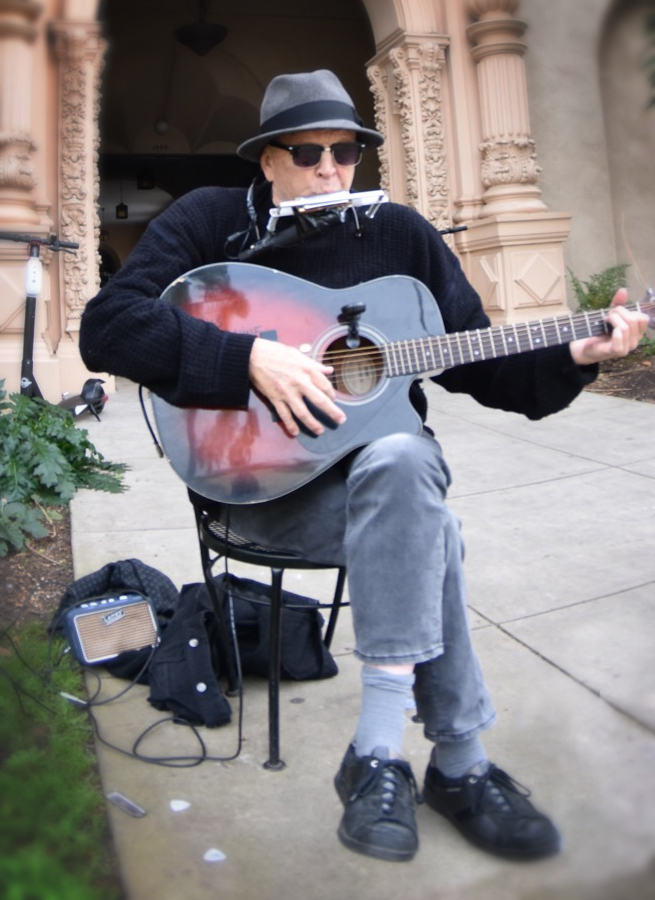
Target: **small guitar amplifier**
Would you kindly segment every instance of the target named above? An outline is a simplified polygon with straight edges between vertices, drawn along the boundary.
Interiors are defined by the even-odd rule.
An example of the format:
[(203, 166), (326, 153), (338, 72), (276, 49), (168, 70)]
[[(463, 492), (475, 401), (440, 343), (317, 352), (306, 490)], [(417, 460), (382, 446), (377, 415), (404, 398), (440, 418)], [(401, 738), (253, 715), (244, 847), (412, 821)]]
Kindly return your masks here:
[(150, 600), (141, 593), (128, 592), (114, 595), (107, 595), (90, 599), (68, 610), (64, 616), (63, 629), (73, 656), (78, 662), (89, 665), (102, 663), (114, 658), (126, 650), (134, 650), (155, 646), (159, 639), (158, 623)]

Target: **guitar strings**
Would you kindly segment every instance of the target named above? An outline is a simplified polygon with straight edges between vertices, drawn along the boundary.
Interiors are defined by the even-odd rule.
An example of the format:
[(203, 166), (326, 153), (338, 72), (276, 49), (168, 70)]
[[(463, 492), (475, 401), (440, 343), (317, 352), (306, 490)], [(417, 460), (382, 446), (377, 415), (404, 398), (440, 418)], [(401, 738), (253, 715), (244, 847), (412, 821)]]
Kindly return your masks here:
[[(390, 341), (381, 348), (375, 345), (368, 345), (355, 348), (330, 350), (326, 351), (322, 358), (328, 364), (338, 364), (348, 361), (366, 362), (371, 361), (379, 367), (384, 368), (383, 349), (388, 348), (390, 352), (394, 349), (401, 352), (419, 351), (423, 348), (441, 344), (447, 345), (460, 356), (466, 356), (488, 344), (491, 350), (495, 348), (495, 339), (499, 338), (503, 340), (505, 335), (521, 335), (529, 339), (531, 346), (525, 350), (533, 349), (530, 333), (542, 334), (549, 338), (556, 338), (558, 343), (567, 343), (559, 338), (562, 325), (572, 326), (574, 332), (578, 325), (594, 326), (603, 325), (607, 310), (599, 310), (567, 315), (550, 320), (534, 320), (490, 327), (485, 329)], [(644, 311), (655, 307), (654, 303), (643, 303), (638, 306)], [(636, 304), (627, 307), (635, 309)], [(462, 342), (471, 345), (464, 347)]]

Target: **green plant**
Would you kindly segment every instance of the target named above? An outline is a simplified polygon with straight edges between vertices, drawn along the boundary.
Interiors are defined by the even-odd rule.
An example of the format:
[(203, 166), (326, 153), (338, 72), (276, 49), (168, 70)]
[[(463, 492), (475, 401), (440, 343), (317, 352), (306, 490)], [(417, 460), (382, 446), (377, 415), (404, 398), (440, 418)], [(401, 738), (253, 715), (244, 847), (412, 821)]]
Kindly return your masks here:
[(116, 492), (124, 490), (121, 477), (127, 466), (106, 461), (89, 440), (87, 431), (77, 428), (72, 413), (40, 399), (18, 394), (6, 395), (4, 381), (0, 381), (0, 558), (12, 550), (21, 550), (27, 537), (38, 539), (48, 534), (47, 522), (57, 517), (55, 512), (46, 512), (46, 506), (67, 505), (79, 488)]
[(51, 663), (61, 653), (65, 643), (58, 638), (51, 643), (41, 623), (33, 622), (11, 635), (0, 633), (0, 896), (5, 900), (117, 900), (121, 890), (115, 875), (115, 860), (107, 823), (106, 808), (98, 778), (96, 760), (92, 750), (92, 726), (84, 712), (61, 697), (60, 690), (79, 697), (85, 697), (84, 679), (80, 669)]
[(655, 358), (655, 340), (647, 335), (643, 336), (638, 349), (641, 356), (648, 359)]
[(569, 269), (572, 284), (580, 309), (604, 309), (609, 307), (617, 289), (627, 286), (627, 274), (628, 264), (618, 264), (591, 276), (588, 281), (582, 281)]

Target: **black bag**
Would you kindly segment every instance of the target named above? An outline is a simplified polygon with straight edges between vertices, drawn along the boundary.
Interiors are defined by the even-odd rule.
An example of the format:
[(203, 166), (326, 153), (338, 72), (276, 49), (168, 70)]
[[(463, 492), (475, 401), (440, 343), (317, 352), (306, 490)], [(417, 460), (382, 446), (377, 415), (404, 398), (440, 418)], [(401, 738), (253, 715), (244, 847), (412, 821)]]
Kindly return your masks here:
[[(305, 680), (329, 678), (338, 674), (337, 665), (323, 642), (321, 629), (324, 621), (315, 600), (283, 590), (283, 610), (281, 632), (281, 678), (289, 680)], [(267, 677), (269, 664), (270, 616), (269, 587), (256, 581), (222, 573), (214, 579), (220, 594), (226, 602), (228, 592), (232, 596), (237, 637), (243, 673)]]
[[(149, 703), (193, 724), (215, 727), (231, 721), (231, 707), (221, 688), (220, 679), (226, 672), (225, 660), (219, 659), (218, 625), (205, 583), (185, 585), (180, 593), (166, 576), (136, 559), (110, 564), (68, 586), (49, 629), (61, 634), (61, 624), (66, 610), (92, 597), (112, 591), (138, 590), (153, 603), (160, 631), (160, 642), (156, 647), (125, 651), (102, 665), (114, 675), (150, 685)], [(297, 680), (327, 678), (337, 674), (337, 667), (321, 637), (322, 617), (315, 601), (283, 590), (283, 602), (300, 608), (285, 608), (282, 620), (282, 651), (281, 678)], [(255, 581), (221, 574), (215, 580), (225, 604), (228, 589), (233, 600), (237, 638), (244, 673), (268, 677), (270, 624), (269, 587)]]
[[(148, 669), (149, 701), (156, 709), (170, 710), (174, 715), (192, 723), (215, 727), (229, 722), (231, 717), (230, 705), (221, 688), (219, 678), (226, 673), (225, 661), (218, 658), (218, 625), (205, 584), (183, 585), (176, 611), (164, 633)], [(321, 631), (323, 619), (314, 600), (283, 590), (284, 612), (282, 618), (282, 645), (281, 678), (296, 680), (320, 679), (335, 676), (339, 669), (322, 641)], [(234, 605), (235, 626), (243, 674), (267, 677), (269, 665), (270, 608), (268, 586), (252, 580), (223, 574), (214, 579), (226, 613), (228, 592)]]

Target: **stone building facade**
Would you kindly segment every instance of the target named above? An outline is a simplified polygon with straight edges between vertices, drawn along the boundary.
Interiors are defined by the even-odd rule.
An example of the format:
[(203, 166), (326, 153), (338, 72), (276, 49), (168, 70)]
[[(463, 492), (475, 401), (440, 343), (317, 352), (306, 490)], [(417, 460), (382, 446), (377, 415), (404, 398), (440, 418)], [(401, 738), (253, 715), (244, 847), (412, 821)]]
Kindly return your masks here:
[[(339, 73), (365, 118), (388, 136), (378, 156), (359, 168), (355, 189), (383, 186), (394, 200), (414, 206), (438, 228), (466, 223), (467, 229), (449, 239), (495, 324), (555, 315), (572, 305), (568, 267), (583, 279), (617, 262), (630, 263), (630, 285), (636, 297), (653, 278), (655, 153), (655, 108), (649, 108), (646, 17), (654, 11), (650, 0), (459, 0), (332, 0), (328, 7), (299, 0), (210, 0), (0, 0), (0, 231), (58, 238), (80, 244), (76, 254), (42, 252), (44, 283), (36, 306), (33, 373), (45, 397), (56, 402), (64, 392), (77, 392), (87, 374), (76, 350), (79, 321), (85, 303), (125, 257), (150, 218), (172, 198), (201, 183), (247, 183), (251, 175), (233, 155), (238, 143), (256, 131), (261, 93), (277, 72), (327, 67)], [(0, 374), (9, 390), (18, 390), (24, 346), (26, 244), (0, 240)], [(212, 25), (215, 41), (208, 49), (196, 39)], [(191, 45), (181, 38), (185, 25), (195, 29)]]

